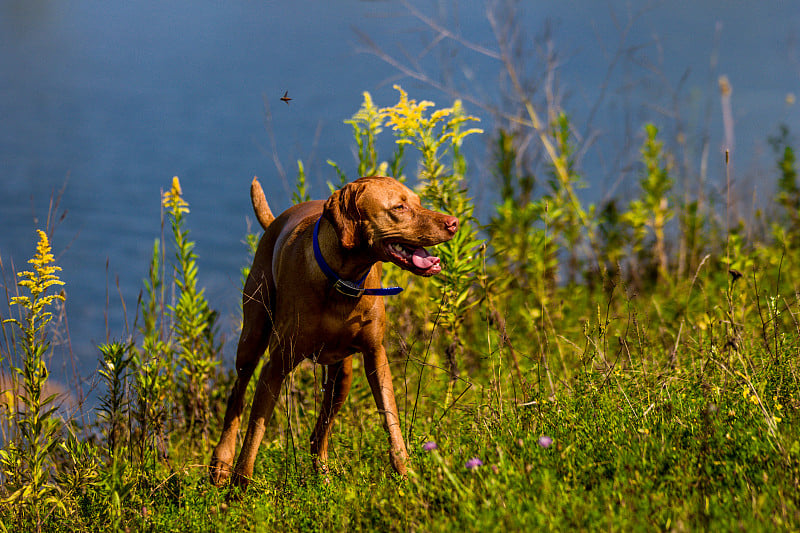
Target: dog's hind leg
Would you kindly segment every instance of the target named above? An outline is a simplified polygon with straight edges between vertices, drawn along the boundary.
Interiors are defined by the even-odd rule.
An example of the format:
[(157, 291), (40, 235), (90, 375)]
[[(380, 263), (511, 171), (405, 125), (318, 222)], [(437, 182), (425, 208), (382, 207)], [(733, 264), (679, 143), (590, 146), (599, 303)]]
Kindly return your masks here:
[(234, 485), (244, 487), (248, 485), (253, 472), (257, 452), (279, 396), (283, 380), (296, 366), (305, 357), (295, 354), (293, 349), (280, 340), (281, 335), (275, 334), (271, 337), (269, 345), (270, 361), (263, 367), (257, 383), (249, 419), (247, 432), (239, 455), (237, 459), (232, 481)]
[[(269, 307), (264, 298), (245, 297), (243, 308), (244, 312), (243, 329), (238, 343), (236, 363), (237, 377), (228, 400), (221, 436), (212, 454), (210, 465), (210, 476), (212, 484), (219, 486), (226, 482), (231, 473), (236, 447), (236, 438), (241, 419), (247, 387), (256, 367), (268, 344), (272, 325)], [(244, 294), (259, 295), (263, 293), (259, 290), (252, 292), (246, 290)]]
[(333, 421), (348, 395), (352, 381), (352, 355), (345, 359), (326, 367), (326, 378), (324, 384), (324, 397), (320, 412), (311, 439), (311, 453), (316, 455), (314, 462), (315, 469), (321, 473), (327, 473), (328, 441)]

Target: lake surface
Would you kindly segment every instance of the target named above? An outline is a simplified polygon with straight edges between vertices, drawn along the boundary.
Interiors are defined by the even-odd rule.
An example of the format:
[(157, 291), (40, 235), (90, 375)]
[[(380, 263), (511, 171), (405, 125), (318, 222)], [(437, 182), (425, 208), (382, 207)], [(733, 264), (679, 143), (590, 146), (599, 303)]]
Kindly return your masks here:
[[(191, 211), (188, 222), (199, 259), (200, 281), (221, 317), (228, 359), (234, 351), (240, 268), (247, 260), (243, 239), (252, 216), (247, 187), (255, 174), (259, 176), (276, 213), (289, 206), (297, 159), (304, 159), (315, 197), (327, 196), (326, 180), (337, 180), (326, 159), (336, 160), (350, 175), (356, 170), (350, 127), (341, 123), (360, 107), (362, 91), (370, 91), (380, 107), (397, 102), (392, 84), (399, 81), (413, 98), (449, 105), (453, 98), (399, 74), (395, 68), (364, 50), (359, 31), (399, 60), (421, 56), (430, 42), (432, 33), (399, 1), (280, 2), (5, 0), (0, 5), (0, 249), (7, 285), (35, 250), (35, 228), (44, 227), (51, 195), (65, 186), (59, 210), (68, 214), (57, 227), (53, 244), (66, 286), (71, 347), (81, 376), (90, 378), (97, 363), (97, 343), (106, 341), (106, 315), (111, 338), (124, 337), (124, 318), (117, 283), (126, 304), (128, 324), (132, 325), (137, 297), (160, 226), (160, 191), (169, 187), (172, 176), (179, 175)], [(645, 119), (670, 127), (671, 89), (678, 88), (691, 143), (698, 143), (707, 108), (711, 151), (710, 178), (720, 179), (723, 132), (716, 77), (727, 74), (733, 86), (736, 176), (769, 196), (776, 176), (766, 139), (783, 122), (800, 132), (799, 106), (787, 103), (800, 87), (800, 9), (795, 2), (684, 1), (656, 3), (637, 17), (624, 41), (637, 49), (617, 59), (610, 76), (606, 76), (631, 13), (628, 2), (522, 2), (518, 16), (531, 57), (529, 75), (538, 73), (534, 44), (548, 23), (561, 59), (557, 77), (576, 126), (584, 124), (600, 94), (605, 95), (591, 128), (600, 136), (581, 169), (595, 198), (631, 187), (617, 184), (619, 147), (634, 141)], [(437, 82), (451, 80), (458, 89), (489, 102), (500, 102), (499, 65), (495, 60), (453, 45), (445, 51), (435, 46), (419, 60)], [(478, 44), (497, 50), (483, 1), (435, 3), (415, 2), (419, 9)], [(466, 146), (474, 162), (469, 180), (484, 216), (492, 203), (492, 180), (485, 166), (489, 136), (469, 138)], [(52, 366), (53, 378), (68, 383), (72, 374), (66, 347), (58, 346)], [(488, 133), (496, 126), (488, 113), (469, 103), (466, 111), (482, 117)], [(269, 129), (274, 133), (276, 153), (289, 179), (282, 179), (274, 164)], [(293, 99), (288, 106), (279, 99), (286, 90)], [(265, 101), (272, 119), (267, 128)]]

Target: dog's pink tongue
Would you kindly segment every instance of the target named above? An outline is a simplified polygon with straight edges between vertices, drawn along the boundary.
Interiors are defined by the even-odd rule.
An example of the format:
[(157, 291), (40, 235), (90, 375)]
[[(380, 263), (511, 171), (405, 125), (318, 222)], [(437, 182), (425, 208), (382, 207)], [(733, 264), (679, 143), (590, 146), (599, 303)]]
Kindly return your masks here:
[(417, 248), (414, 252), (412, 256), (412, 261), (415, 266), (421, 269), (427, 270), (440, 262), (439, 258), (430, 254), (423, 248)]

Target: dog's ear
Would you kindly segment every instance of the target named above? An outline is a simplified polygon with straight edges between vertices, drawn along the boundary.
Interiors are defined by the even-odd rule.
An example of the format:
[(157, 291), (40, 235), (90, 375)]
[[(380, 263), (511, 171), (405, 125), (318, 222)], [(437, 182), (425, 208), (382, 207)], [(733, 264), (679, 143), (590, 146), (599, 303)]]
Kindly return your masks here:
[(334, 192), (324, 204), (323, 216), (332, 223), (342, 246), (347, 249), (353, 249), (361, 244), (361, 229), (360, 224), (361, 216), (357, 204), (357, 198), (361, 190), (358, 185), (351, 183), (341, 189)]

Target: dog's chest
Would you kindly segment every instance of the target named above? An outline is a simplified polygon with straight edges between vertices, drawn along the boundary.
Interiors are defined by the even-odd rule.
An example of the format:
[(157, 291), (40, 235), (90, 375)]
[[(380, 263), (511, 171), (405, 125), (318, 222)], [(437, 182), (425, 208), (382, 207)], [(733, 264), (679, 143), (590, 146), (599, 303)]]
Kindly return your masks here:
[[(378, 326), (382, 321), (382, 317), (377, 310), (362, 306), (337, 306), (333, 305), (325, 308), (318, 317), (318, 322), (315, 330), (312, 351), (316, 353), (321, 363), (326, 364), (337, 361), (354, 353), (363, 351), (365, 347), (373, 345), (377, 336), (382, 336), (382, 329)], [(377, 339), (380, 344), (383, 339)]]

